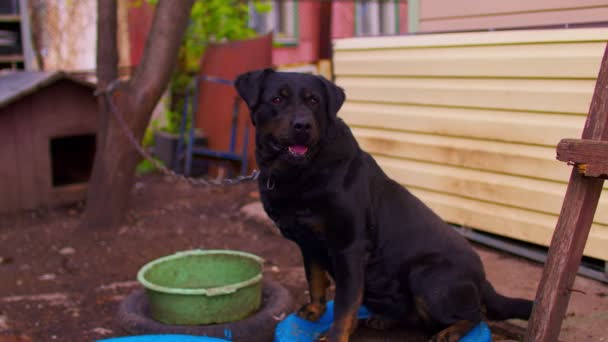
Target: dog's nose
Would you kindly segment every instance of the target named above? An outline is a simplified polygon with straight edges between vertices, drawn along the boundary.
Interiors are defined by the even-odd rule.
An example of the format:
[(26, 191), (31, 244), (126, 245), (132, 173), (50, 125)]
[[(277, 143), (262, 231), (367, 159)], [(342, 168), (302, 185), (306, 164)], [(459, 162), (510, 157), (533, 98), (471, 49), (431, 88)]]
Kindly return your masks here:
[(307, 118), (298, 118), (294, 120), (293, 125), (293, 129), (298, 133), (306, 133), (310, 131), (311, 127), (311, 121)]

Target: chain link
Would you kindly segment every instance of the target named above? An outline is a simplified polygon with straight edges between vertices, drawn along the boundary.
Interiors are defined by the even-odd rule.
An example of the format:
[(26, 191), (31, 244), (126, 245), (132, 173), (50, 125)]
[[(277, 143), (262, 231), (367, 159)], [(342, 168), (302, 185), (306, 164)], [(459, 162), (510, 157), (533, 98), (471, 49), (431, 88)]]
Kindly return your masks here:
[(95, 93), (96, 96), (102, 95), (109, 111), (119, 124), (124, 134), (133, 146), (142, 157), (149, 162), (159, 171), (164, 175), (170, 177), (171, 179), (186, 183), (193, 186), (199, 185), (210, 186), (232, 185), (247, 182), (251, 182), (256, 181), (259, 176), (259, 171), (255, 170), (250, 174), (246, 176), (240, 176), (233, 178), (225, 178), (217, 180), (201, 178), (188, 177), (182, 174), (179, 174), (168, 168), (156, 159), (154, 159), (150, 153), (144, 149), (138, 141), (113, 102), (112, 95), (114, 91), (120, 82), (118, 79), (110, 83), (105, 90), (97, 90)]

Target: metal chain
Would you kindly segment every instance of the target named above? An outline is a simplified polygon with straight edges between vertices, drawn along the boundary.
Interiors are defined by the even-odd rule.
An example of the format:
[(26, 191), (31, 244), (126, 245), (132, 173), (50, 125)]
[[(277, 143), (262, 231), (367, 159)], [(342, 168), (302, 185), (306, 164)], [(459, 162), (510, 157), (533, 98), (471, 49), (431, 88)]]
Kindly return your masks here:
[(197, 185), (212, 186), (232, 185), (247, 182), (252, 182), (257, 180), (259, 176), (259, 170), (254, 170), (250, 175), (244, 176), (240, 176), (233, 178), (225, 178), (218, 180), (189, 177), (179, 174), (163, 165), (162, 163), (152, 157), (152, 155), (142, 147), (125, 121), (123, 117), (117, 109), (112, 98), (112, 94), (120, 82), (118, 79), (110, 83), (105, 90), (97, 90), (95, 93), (96, 96), (102, 95), (110, 112), (119, 124), (124, 134), (133, 146), (142, 157), (148, 161), (158, 170), (164, 175), (169, 177), (175, 180), (189, 184), (193, 186)]

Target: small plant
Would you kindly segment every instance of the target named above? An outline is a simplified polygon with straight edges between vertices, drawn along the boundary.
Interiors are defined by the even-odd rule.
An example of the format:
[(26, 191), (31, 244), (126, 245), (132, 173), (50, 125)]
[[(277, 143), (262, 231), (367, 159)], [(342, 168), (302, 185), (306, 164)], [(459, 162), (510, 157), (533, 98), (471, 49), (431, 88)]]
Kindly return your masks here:
[(158, 120), (154, 119), (150, 122), (149, 128), (144, 132), (144, 136), (142, 140), (142, 146), (145, 147), (149, 147), (154, 145), (154, 131), (158, 130), (159, 128), (159, 124)]
[[(157, 171), (157, 170), (153, 163), (146, 159), (142, 159), (144, 160), (140, 161), (136, 168), (136, 174), (139, 175), (143, 175), (151, 173)], [(161, 164), (163, 164), (161, 160), (154, 158), (155, 160)]]

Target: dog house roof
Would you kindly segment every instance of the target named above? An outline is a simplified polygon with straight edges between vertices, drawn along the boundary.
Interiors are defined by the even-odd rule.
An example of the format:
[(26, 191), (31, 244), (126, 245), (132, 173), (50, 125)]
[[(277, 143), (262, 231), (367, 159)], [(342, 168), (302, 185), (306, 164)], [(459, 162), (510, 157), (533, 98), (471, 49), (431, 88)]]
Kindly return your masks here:
[(40, 89), (48, 86), (62, 79), (67, 79), (85, 86), (90, 87), (93, 91), (95, 88), (95, 84), (68, 74), (61, 71), (47, 72), (14, 71), (16, 72), (0, 73), (0, 108), (5, 106)]

